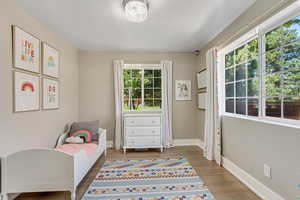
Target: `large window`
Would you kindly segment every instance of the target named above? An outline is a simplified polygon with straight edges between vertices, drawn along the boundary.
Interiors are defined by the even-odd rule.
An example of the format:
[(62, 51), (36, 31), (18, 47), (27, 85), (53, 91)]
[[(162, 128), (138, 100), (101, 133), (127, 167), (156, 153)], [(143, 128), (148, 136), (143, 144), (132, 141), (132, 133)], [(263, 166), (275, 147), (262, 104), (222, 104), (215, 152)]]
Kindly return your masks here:
[(244, 115), (281, 118), (300, 120), (300, 15), (282, 23), (279, 23), (267, 31), (263, 32), (259, 32), (233, 47), (228, 48), (224, 54), (224, 81), (225, 85), (224, 90), (224, 108), (225, 112)]
[(160, 110), (162, 105), (162, 72), (160, 67), (156, 67), (137, 65), (127, 65), (123, 71), (123, 77), (124, 81), (123, 88), (123, 96), (124, 110), (131, 111), (156, 110)]

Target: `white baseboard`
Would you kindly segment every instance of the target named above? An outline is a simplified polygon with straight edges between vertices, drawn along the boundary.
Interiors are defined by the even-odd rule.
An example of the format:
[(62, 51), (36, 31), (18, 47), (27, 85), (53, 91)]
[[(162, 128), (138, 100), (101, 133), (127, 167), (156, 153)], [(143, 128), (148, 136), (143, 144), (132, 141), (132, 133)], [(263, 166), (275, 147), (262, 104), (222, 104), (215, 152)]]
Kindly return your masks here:
[[(202, 140), (198, 139), (177, 139), (173, 140), (173, 142), (174, 146), (197, 146), (201, 148), (202, 150), (204, 147), (204, 142)], [(114, 147), (113, 142), (114, 141), (110, 140), (108, 141), (107, 142), (107, 148), (112, 148)]]
[(246, 185), (255, 193), (264, 200), (285, 200), (285, 199), (275, 192), (259, 181), (253, 177), (245, 171), (239, 167), (231, 161), (224, 157), (222, 158), (223, 162), (222, 163), (225, 169), (226, 169), (230, 172), (242, 182)]
[(204, 147), (204, 142), (199, 139), (174, 139), (173, 141), (173, 145), (176, 146), (197, 146), (201, 148), (202, 150)]

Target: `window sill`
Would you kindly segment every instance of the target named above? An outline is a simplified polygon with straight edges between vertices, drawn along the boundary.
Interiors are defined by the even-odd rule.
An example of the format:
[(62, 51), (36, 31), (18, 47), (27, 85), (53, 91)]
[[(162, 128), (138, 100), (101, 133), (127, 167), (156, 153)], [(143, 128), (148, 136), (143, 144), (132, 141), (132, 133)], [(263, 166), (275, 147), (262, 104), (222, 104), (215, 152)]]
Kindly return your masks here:
[(257, 117), (245, 116), (237, 114), (226, 113), (222, 113), (221, 116), (222, 117), (226, 117), (242, 119), (253, 121), (261, 123), (269, 124), (274, 125), (291, 128), (300, 129), (300, 122), (295, 120), (282, 119), (278, 119), (270, 117)]

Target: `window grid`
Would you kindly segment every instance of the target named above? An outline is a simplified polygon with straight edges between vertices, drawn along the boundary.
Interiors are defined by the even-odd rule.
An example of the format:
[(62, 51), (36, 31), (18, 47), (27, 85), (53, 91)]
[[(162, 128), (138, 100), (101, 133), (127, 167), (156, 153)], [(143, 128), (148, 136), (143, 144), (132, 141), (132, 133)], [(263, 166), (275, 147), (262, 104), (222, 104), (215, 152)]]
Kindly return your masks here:
[[(256, 61), (258, 66), (259, 58), (258, 59), (259, 54), (257, 54), (257, 57), (251, 57), (248, 51), (249, 45), (252, 42), (258, 39), (257, 37), (254, 37), (244, 43), (238, 47), (229, 52), (226, 56), (233, 53), (233, 63), (231, 66), (227, 66), (225, 68), (225, 78), (226, 76), (226, 71), (229, 70), (233, 70), (233, 81), (225, 81), (225, 89), (226, 89), (228, 85), (232, 84), (233, 86), (233, 96), (227, 97), (225, 91), (225, 103), (227, 99), (228, 100), (232, 99), (233, 101), (233, 109), (235, 114), (240, 114), (242, 113), (237, 113), (237, 102), (240, 101), (241, 103), (245, 103), (244, 110), (242, 115), (249, 115), (249, 101), (252, 100), (259, 100), (258, 95), (250, 96), (249, 97), (248, 91), (249, 93), (248, 87), (249, 81), (253, 81), (258, 80), (259, 73), (258, 69), (256, 69), (257, 71), (255, 76), (253, 77), (249, 77), (249, 67), (251, 66), (251, 62)], [(244, 61), (238, 63), (236, 60), (237, 55), (236, 52), (242, 49), (246, 51), (246, 56), (244, 56)], [(244, 83), (245, 88), (244, 90), (245, 94), (241, 96), (237, 96), (237, 84), (239, 83)], [(243, 73), (245, 77), (241, 79), (237, 80), (238, 67), (242, 67), (244, 71)], [(259, 46), (257, 46), (257, 51), (259, 48)], [(225, 60), (225, 65), (226, 65), (226, 61)], [(256, 89), (259, 90), (259, 88)]]
[[(228, 66), (227, 67), (226, 58), (224, 63), (225, 91), (225, 105), (227, 105), (227, 99), (234, 99), (234, 113), (237, 113), (236, 107), (237, 99), (246, 99), (246, 115), (249, 115), (249, 99), (258, 99), (258, 116), (268, 117), (267, 111), (267, 101), (271, 98), (279, 98), (280, 102), (280, 119), (293, 119), (293, 117), (300, 117), (287, 114), (288, 105), (286, 104), (289, 100), (293, 103), (299, 103), (300, 94), (293, 87), (297, 87), (300, 82), (299, 78), (293, 77), (300, 74), (300, 67), (299, 69), (300, 62), (297, 62), (297, 57), (299, 57), (300, 45), (300, 23), (296, 24), (299, 26), (296, 33), (297, 39), (286, 39), (284, 34), (280, 35), (279, 46), (274, 45), (275, 48), (266, 49), (267, 42), (266, 41), (266, 35), (272, 31), (281, 28), (285, 28), (289, 31), (294, 29), (292, 26), (284, 27), (285, 23), (293, 23), (288, 21), (278, 26), (267, 32), (258, 36), (258, 46), (257, 69), (258, 71), (255, 78), (249, 78), (249, 69), (251, 58), (249, 61), (248, 56), (245, 62), (237, 64), (235, 60), (232, 65)], [(267, 90), (266, 84), (269, 73), (273, 75), (278, 74), (279, 76), (279, 83), (278, 94), (275, 86), (274, 95), (271, 95)], [(267, 53), (277, 52), (279, 56), (274, 57), (275, 61), (273, 67), (279, 63), (277, 71), (273, 69), (271, 64), (266, 62), (267, 58)], [(237, 89), (236, 84), (245, 81), (246, 89), (245, 87), (246, 92), (245, 97), (237, 97)], [(237, 67), (243, 63), (247, 63), (245, 67), (245, 79), (237, 80)], [(249, 96), (249, 84), (252, 79), (252, 83), (256, 80), (258, 84), (258, 90), (254, 97)], [(233, 52), (234, 60), (236, 57), (236, 52), (241, 46), (249, 44), (246, 42), (235, 49), (228, 51), (224, 58)], [(233, 69), (233, 81), (227, 81), (227, 70)], [(233, 96), (227, 96), (227, 86), (231, 84), (233, 85)], [(288, 88), (289, 82), (297, 81), (291, 89)], [(276, 80), (268, 86), (276, 85)], [(299, 16), (292, 19), (300, 20)], [(289, 73), (293, 72), (293, 74)]]
[[(149, 66), (145, 67), (141, 66), (141, 67), (131, 67), (130, 65), (126, 65), (126, 66), (123, 71), (124, 75), (124, 70), (130, 70), (130, 87), (127, 87), (123, 84), (123, 107), (125, 111), (138, 111), (157, 110), (161, 110), (163, 105), (162, 101), (163, 101), (162, 77), (162, 72), (163, 74), (161, 67), (153, 67)], [(135, 100), (134, 94), (132, 94), (135, 89), (140, 89), (141, 91), (141, 95), (140, 99), (141, 99), (140, 109), (134, 109), (132, 104), (132, 100)], [(141, 87), (137, 88), (133, 88), (133, 80), (137, 77), (134, 77), (132, 71), (134, 70), (140, 70), (141, 74)], [(147, 88), (145, 88), (145, 70), (147, 70), (152, 71), (152, 72), (151, 76), (147, 77), (151, 80), (151, 85)], [(128, 108), (127, 110), (124, 106), (125, 94), (125, 90), (128, 90), (129, 96), (128, 94), (129, 98)], [(145, 98), (145, 90), (151, 90), (151, 98)], [(148, 99), (149, 103), (151, 101), (149, 108), (145, 109), (145, 101), (147, 101)], [(158, 78), (160, 83), (159, 88), (156, 84), (155, 80), (158, 81)], [(155, 70), (156, 70), (160, 71), (157, 76), (156, 74), (155, 76)], [(161, 98), (159, 98), (156, 96), (159, 89), (161, 93), (157, 95)], [(160, 108), (159, 109), (150, 107), (160, 106)], [(125, 79), (123, 74), (123, 82), (124, 84), (125, 80)]]

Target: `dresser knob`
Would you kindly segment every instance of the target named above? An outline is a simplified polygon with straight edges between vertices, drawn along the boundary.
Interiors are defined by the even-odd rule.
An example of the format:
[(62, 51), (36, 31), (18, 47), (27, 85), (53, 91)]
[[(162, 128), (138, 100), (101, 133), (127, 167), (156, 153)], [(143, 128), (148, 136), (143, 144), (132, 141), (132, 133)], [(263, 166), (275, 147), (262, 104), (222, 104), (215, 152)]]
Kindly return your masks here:
[(155, 123), (155, 121), (152, 121), (152, 123)]
[(152, 133), (155, 133), (154, 129), (153, 131), (152, 129)]

